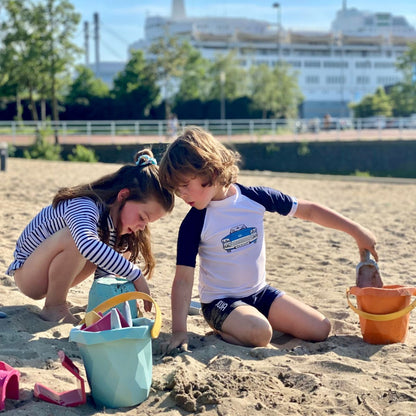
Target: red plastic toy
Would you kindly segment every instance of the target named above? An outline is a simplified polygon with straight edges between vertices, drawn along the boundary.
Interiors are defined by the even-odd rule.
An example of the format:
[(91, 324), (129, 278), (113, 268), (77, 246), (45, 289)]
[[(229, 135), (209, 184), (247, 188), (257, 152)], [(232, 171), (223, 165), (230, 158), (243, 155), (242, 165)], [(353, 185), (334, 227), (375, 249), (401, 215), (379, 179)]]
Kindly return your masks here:
[(0, 411), (4, 410), (6, 398), (13, 399), (19, 399), (19, 379), (20, 375), (19, 371), (15, 369), (6, 363), (0, 360)]
[(67, 407), (74, 407), (86, 403), (85, 384), (83, 378), (79, 374), (79, 370), (72, 361), (67, 357), (63, 351), (58, 351), (58, 355), (64, 368), (68, 369), (77, 379), (79, 388), (77, 389), (61, 393), (58, 393), (41, 384), (36, 383), (34, 389), (34, 396), (45, 401)]

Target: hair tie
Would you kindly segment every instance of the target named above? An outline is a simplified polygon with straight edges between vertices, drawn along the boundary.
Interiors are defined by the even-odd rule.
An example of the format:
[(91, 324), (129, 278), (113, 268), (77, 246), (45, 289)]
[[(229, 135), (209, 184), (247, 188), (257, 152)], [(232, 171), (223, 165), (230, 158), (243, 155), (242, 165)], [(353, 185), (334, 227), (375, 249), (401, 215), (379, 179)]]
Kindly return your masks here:
[(145, 167), (149, 165), (157, 165), (157, 162), (155, 158), (145, 154), (146, 155), (141, 155), (137, 161), (136, 160), (136, 165), (139, 167)]

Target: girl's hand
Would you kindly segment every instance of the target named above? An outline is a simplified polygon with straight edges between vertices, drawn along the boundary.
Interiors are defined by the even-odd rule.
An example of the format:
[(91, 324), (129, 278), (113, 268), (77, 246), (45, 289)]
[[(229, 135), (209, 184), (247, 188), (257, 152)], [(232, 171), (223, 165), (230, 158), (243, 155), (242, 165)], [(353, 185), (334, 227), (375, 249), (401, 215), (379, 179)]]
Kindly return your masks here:
[[(147, 283), (146, 279), (142, 275), (141, 277), (133, 282), (133, 283), (135, 287), (138, 292), (142, 292), (147, 294), (150, 295), (150, 290)], [(144, 309), (146, 312), (150, 312), (152, 308), (152, 302), (144, 300), (143, 299)]]

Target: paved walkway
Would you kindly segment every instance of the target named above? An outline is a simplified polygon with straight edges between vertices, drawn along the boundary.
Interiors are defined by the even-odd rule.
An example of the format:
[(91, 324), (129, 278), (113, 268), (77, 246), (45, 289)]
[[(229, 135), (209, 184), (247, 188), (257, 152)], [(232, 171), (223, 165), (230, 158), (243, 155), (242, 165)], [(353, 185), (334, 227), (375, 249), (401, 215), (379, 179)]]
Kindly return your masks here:
[[(249, 135), (215, 136), (223, 142), (287, 142), (306, 141), (310, 142), (323, 141), (347, 141), (366, 140), (370, 141), (375, 140), (416, 140), (416, 130), (412, 129), (386, 129), (382, 130), (374, 129), (367, 129), (363, 130), (339, 130), (321, 131), (318, 133), (308, 133), (269, 135), (255, 134)], [(72, 136), (60, 136), (60, 144), (84, 144), (82, 145), (110, 144), (120, 145), (125, 144), (166, 143), (172, 140), (166, 136), (148, 135), (131, 136), (127, 135), (114, 136), (108, 135), (76, 135)], [(15, 145), (28, 145), (32, 144), (34, 139), (32, 135), (23, 135), (14, 137), (11, 135), (0, 135), (0, 142), (6, 142)], [(53, 142), (54, 138), (50, 137), (50, 141)]]

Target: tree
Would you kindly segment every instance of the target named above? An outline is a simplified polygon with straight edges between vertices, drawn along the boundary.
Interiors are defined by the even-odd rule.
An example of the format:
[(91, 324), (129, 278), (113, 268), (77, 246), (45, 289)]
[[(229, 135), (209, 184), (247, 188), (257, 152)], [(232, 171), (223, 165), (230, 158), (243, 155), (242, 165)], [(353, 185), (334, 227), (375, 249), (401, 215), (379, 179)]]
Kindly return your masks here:
[[(2, 3), (6, 17), (1, 24), (3, 46), (0, 52), (0, 63), (2, 67), (2, 71), (7, 73), (9, 83), (17, 87), (16, 95), (27, 94), (30, 100), (33, 120), (38, 120), (36, 101), (38, 97), (50, 100), (52, 107), (52, 118), (57, 121), (59, 117), (58, 100), (58, 92), (64, 84), (69, 82), (69, 72), (73, 64), (74, 56), (81, 51), (71, 40), (76, 30), (81, 16), (74, 12), (74, 6), (67, 0), (44, 0), (34, 1), (12, 0), (3, 0)], [(55, 142), (59, 141), (55, 130)]]
[(140, 118), (148, 115), (151, 106), (155, 104), (159, 97), (159, 89), (156, 83), (156, 75), (151, 64), (145, 61), (142, 50), (131, 51), (131, 57), (126, 65), (124, 70), (119, 73), (114, 79), (114, 85), (112, 92), (114, 98), (118, 101), (118, 105), (125, 118)]
[(257, 110), (261, 110), (264, 119), (269, 115), (280, 118), (297, 118), (298, 106), (303, 98), (298, 85), (296, 73), (291, 73), (287, 64), (281, 63), (272, 69), (265, 64), (257, 65), (250, 68), (251, 81), (250, 92), (250, 96), (253, 102), (252, 107)]
[(70, 86), (68, 94), (66, 96), (65, 101), (70, 104), (75, 104), (89, 105), (92, 99), (97, 98), (103, 98), (109, 96), (109, 88), (105, 82), (95, 77), (94, 72), (89, 68), (79, 64), (76, 68), (77, 75)]
[[(73, 5), (67, 0), (45, 0), (45, 4), (39, 4), (38, 6), (43, 17), (40, 21), (40, 25), (36, 29), (44, 33), (44, 48), (47, 59), (42, 59), (44, 74), (49, 74), (49, 84), (47, 87), (47, 91), (52, 104), (52, 117), (54, 121), (59, 121), (58, 98), (58, 91), (65, 82), (65, 75), (69, 75), (68, 71), (72, 67), (74, 56), (82, 51), (71, 40), (77, 29), (80, 18), (80, 14), (76, 13)], [(58, 144), (59, 140), (56, 128), (55, 131), (55, 143)], [(67, 77), (66, 82), (69, 82)]]
[(353, 109), (355, 117), (362, 118), (373, 116), (383, 116), (390, 117), (392, 114), (392, 105), (391, 101), (389, 97), (385, 92), (384, 87), (378, 87), (374, 95), (367, 95), (362, 99), (360, 103), (351, 105), (352, 110)]
[(402, 116), (407, 117), (415, 113), (416, 113), (416, 87), (415, 83), (409, 84), (405, 82), (401, 82), (391, 87), (388, 94), (392, 104), (393, 115), (396, 117)]
[(38, 66), (41, 55), (41, 34), (33, 29), (38, 16), (33, 10), (32, 5), (22, 0), (8, 1), (3, 2), (5, 14), (5, 18), (1, 23), (1, 30), (4, 35), (2, 41), (3, 44), (0, 53), (0, 62), (4, 78), (6, 79), (6, 88), (15, 92), (17, 107), (17, 118), (20, 119), (21, 115), (20, 101), (22, 96), (26, 94), (30, 99), (30, 104), (33, 120), (38, 120), (35, 101), (35, 93), (40, 87), (38, 72)]
[(411, 84), (416, 82), (416, 42), (414, 42), (409, 44), (409, 46), (405, 52), (398, 59), (397, 64), (397, 68), (403, 72), (404, 76), (404, 82), (407, 84)]
[(403, 55), (398, 58), (397, 68), (403, 72), (403, 81), (390, 88), (389, 93), (393, 109), (393, 114), (396, 116), (408, 116), (416, 112), (416, 42), (410, 44), (408, 49), (404, 53)]
[(157, 75), (157, 79), (163, 85), (163, 94), (165, 105), (165, 117), (169, 118), (171, 111), (171, 103), (174, 93), (175, 82), (182, 77), (190, 46), (187, 42), (181, 42), (178, 38), (166, 36), (166, 37), (161, 38), (151, 45), (148, 51), (149, 55), (148, 59), (153, 63), (154, 70)]
[(196, 49), (189, 45), (188, 55), (183, 69), (183, 73), (180, 82), (178, 91), (175, 95), (175, 102), (177, 103), (194, 100), (198, 100), (205, 101), (208, 96), (210, 83), (208, 75), (208, 70), (210, 66), (210, 62), (206, 59), (202, 57), (201, 53)]
[(231, 51), (224, 55), (218, 55), (212, 63), (209, 69), (208, 73), (210, 76), (211, 83), (208, 94), (208, 99), (215, 99), (220, 100), (224, 98), (228, 100), (233, 100), (237, 98), (242, 97), (248, 94), (248, 87), (247, 74), (244, 68), (241, 67), (236, 57), (236, 51)]

